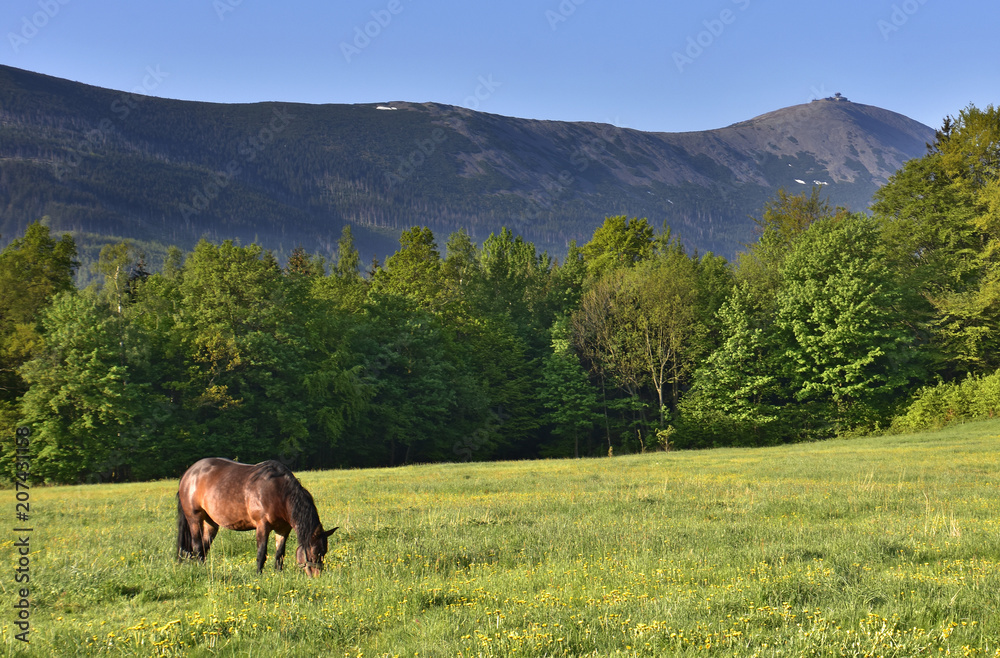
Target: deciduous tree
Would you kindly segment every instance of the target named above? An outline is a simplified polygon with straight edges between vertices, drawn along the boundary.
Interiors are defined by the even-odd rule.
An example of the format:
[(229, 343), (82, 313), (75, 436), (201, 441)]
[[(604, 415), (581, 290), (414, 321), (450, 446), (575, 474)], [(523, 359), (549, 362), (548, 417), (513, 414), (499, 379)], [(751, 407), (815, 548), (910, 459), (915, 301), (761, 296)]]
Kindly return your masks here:
[(799, 401), (828, 401), (834, 405), (836, 418), (849, 426), (869, 421), (923, 375), (912, 332), (908, 331), (900, 313), (901, 296), (896, 280), (885, 264), (884, 251), (876, 224), (863, 214), (818, 220), (796, 242), (781, 270), (783, 287), (778, 296), (776, 323), (783, 345), (782, 360), (786, 366), (794, 398)]

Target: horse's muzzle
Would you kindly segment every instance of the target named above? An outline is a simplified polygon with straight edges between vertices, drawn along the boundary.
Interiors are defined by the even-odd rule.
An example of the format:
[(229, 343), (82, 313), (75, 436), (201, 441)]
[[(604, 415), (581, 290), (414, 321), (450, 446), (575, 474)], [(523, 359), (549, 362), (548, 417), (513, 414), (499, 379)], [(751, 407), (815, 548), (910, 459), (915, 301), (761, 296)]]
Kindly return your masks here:
[(303, 563), (299, 563), (299, 567), (302, 568), (309, 577), (316, 577), (321, 574), (323, 567), (323, 562), (315, 562), (307, 561)]

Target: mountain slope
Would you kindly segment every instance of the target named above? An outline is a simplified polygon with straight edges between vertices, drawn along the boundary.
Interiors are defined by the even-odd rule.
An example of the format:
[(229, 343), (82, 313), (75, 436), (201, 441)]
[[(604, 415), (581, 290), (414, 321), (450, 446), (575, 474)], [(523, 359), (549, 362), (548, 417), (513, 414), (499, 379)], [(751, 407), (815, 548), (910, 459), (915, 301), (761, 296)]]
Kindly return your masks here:
[(935, 131), (901, 115), (837, 98), (786, 108), (717, 130), (682, 133), (649, 133), (600, 124), (515, 119), (436, 104), (311, 105), (288, 103), (220, 104), (168, 100), (103, 89), (0, 66), (0, 234), (9, 240), (29, 223), (47, 214), (53, 228), (158, 241), (188, 247), (200, 237), (257, 241), (282, 253), (301, 243), (312, 252), (328, 253), (346, 223), (352, 224), (363, 253), (383, 255), (394, 250), (398, 230), (417, 224), (429, 225), (442, 242), (448, 233), (461, 227), (480, 240), (505, 224), (544, 248), (561, 253), (569, 239), (586, 240), (607, 215), (646, 216), (656, 225), (666, 220), (691, 246), (732, 256), (750, 236), (751, 216), (781, 186), (792, 190), (822, 182), (831, 201), (863, 211), (875, 189), (906, 160), (923, 154)]

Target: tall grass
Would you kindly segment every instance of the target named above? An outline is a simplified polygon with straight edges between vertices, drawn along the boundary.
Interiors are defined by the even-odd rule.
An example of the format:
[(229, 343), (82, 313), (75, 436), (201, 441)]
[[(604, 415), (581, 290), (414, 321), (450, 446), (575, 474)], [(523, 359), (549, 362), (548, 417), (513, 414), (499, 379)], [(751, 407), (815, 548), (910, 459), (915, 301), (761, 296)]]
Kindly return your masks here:
[[(299, 473), (318, 502), (323, 523), (342, 527), (332, 538), (325, 574), (311, 581), (295, 568), (256, 575), (253, 533), (220, 532), (207, 564), (174, 562), (176, 482), (48, 488), (33, 490), (32, 618), (31, 653), (39, 655), (348, 656), (665, 655), (911, 655), (947, 652), (959, 655), (1000, 655), (999, 583), (1000, 423), (991, 421), (926, 434), (752, 449), (667, 453), (585, 460), (420, 466), (395, 469)], [(5, 651), (19, 652), (10, 607), (0, 623)], [(10, 596), (13, 577), (3, 582)]]

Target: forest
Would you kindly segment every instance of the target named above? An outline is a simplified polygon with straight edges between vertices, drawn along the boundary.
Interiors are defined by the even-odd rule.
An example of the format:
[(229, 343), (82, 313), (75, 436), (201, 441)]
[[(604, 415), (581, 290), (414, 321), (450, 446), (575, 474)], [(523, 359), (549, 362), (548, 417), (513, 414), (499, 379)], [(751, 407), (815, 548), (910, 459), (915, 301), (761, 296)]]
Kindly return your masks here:
[(0, 252), (0, 420), (7, 478), (13, 477), (15, 427), (32, 429), (31, 475), (43, 483), (143, 480), (176, 476), (200, 456), (223, 456), (247, 462), (276, 458), (297, 469), (385, 466), (425, 462), (597, 456), (656, 450), (765, 445), (912, 429), (996, 414), (1000, 405), (1000, 111), (971, 106), (945, 121), (925, 156), (908, 161), (876, 194), (869, 214), (851, 213), (823, 201), (820, 188), (798, 196), (781, 191), (760, 210), (755, 238), (732, 262), (710, 253), (690, 252), (667, 226), (625, 216), (611, 216), (559, 263), (507, 228), (478, 245), (463, 230), (450, 234), (442, 246), (428, 227), (403, 231), (397, 251), (383, 262), (361, 263), (349, 226), (343, 230), (333, 262), (297, 248), (284, 264), (257, 244), (201, 242), (188, 253), (172, 247), (161, 270), (152, 273), (140, 248), (128, 242), (105, 246), (87, 287), (76, 286), (77, 248), (71, 235), (53, 236), (42, 219)]

